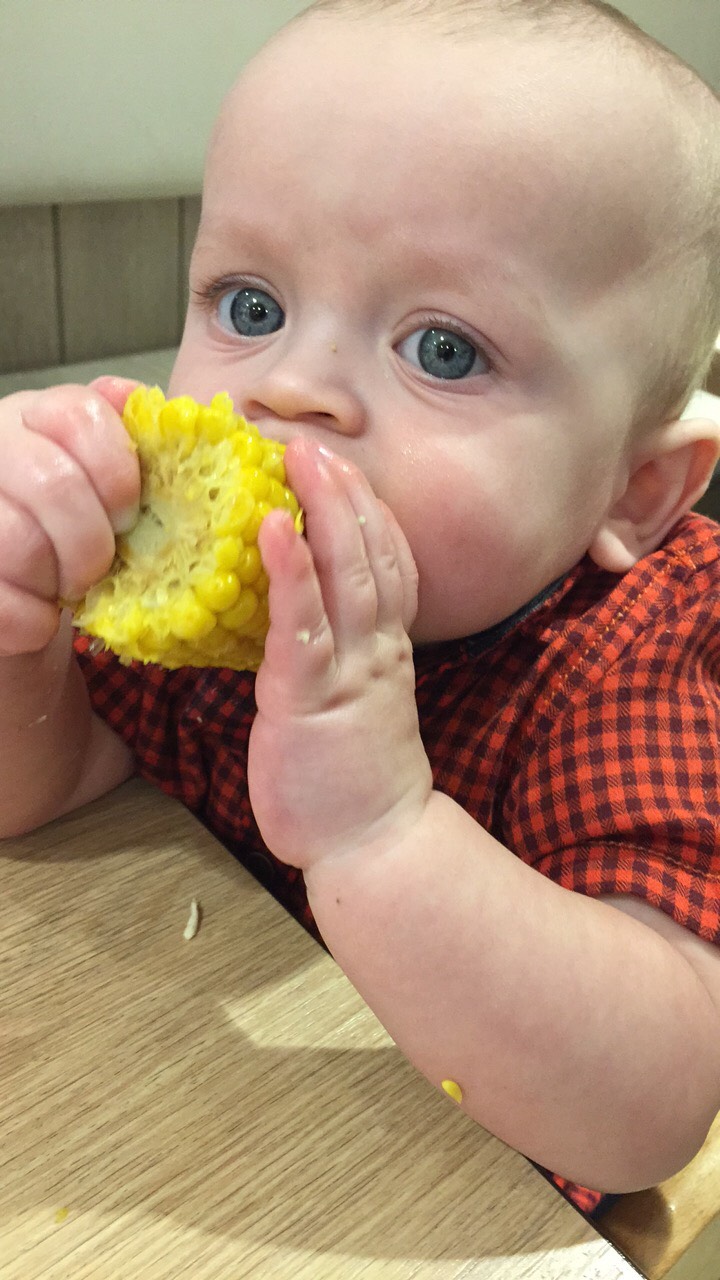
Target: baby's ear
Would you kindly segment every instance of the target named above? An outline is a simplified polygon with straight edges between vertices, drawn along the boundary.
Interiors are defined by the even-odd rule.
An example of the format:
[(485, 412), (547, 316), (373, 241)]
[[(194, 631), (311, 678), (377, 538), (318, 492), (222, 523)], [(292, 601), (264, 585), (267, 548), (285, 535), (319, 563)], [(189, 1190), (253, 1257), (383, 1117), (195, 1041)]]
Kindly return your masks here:
[(600, 567), (616, 573), (626, 572), (638, 559), (656, 549), (679, 518), (686, 513), (705, 492), (720, 454), (720, 423), (707, 419), (680, 419), (661, 427), (639, 442), (630, 461), (630, 473), (623, 494), (613, 503), (588, 550), (588, 554)]

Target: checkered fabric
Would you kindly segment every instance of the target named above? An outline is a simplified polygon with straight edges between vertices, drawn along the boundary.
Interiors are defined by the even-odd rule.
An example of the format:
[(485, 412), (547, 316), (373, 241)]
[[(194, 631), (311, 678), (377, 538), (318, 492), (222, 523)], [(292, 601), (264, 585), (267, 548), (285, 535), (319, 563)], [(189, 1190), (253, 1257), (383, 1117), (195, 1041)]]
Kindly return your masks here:
[[(521, 859), (566, 888), (589, 895), (635, 893), (708, 941), (720, 944), (720, 526), (694, 514), (679, 522), (664, 546), (618, 579), (585, 559), (530, 608), (490, 632), (417, 650), (417, 696), (422, 734), (438, 789), (449, 794)], [(92, 654), (82, 638), (76, 647), (95, 711), (131, 745), (140, 774), (185, 803), (293, 914), (315, 933), (300, 873), (277, 862), (263, 844), (250, 808), (245, 785), (248, 738), (254, 709), (253, 677), (226, 671), (121, 666), (109, 653)], [(556, 1178), (557, 1185), (586, 1213), (596, 1208), (601, 1196)]]

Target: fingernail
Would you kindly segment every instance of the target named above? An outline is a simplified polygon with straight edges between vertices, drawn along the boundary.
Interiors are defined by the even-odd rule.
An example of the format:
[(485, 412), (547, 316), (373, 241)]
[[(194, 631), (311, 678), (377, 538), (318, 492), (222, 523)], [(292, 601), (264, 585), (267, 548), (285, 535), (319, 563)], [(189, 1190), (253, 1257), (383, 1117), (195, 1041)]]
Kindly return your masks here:
[(351, 475), (351, 468), (347, 461), (323, 445), (317, 444), (318, 452), (327, 460), (333, 463), (334, 466), (346, 475)]
[(98, 390), (103, 390), (103, 389), (119, 391), (125, 391), (128, 385), (138, 385), (135, 380), (129, 379), (114, 375), (101, 375), (89, 382), (88, 386), (93, 389)]
[(136, 380), (124, 378), (112, 375), (102, 375), (89, 383), (89, 388), (98, 394), (114, 408), (117, 413), (121, 414), (129, 395), (133, 389), (139, 385)]
[(111, 518), (111, 525), (115, 534), (118, 535), (130, 532), (137, 523), (139, 516), (139, 508), (137, 504), (114, 514)]

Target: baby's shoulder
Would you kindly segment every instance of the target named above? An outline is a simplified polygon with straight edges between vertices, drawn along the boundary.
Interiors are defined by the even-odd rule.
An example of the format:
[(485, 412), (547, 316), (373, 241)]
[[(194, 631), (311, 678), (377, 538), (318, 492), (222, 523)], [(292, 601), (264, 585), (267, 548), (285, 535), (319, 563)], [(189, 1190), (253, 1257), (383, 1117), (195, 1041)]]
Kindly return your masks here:
[(634, 604), (646, 625), (654, 618), (661, 628), (673, 620), (684, 631), (693, 619), (701, 630), (706, 623), (715, 631), (720, 615), (720, 525), (710, 518), (691, 512), (676, 525), (666, 540), (656, 551), (639, 562), (627, 577), (625, 588), (629, 603)]
[(658, 564), (678, 562), (696, 570), (707, 568), (711, 574), (720, 575), (720, 524), (709, 517), (691, 511), (676, 525), (660, 548), (649, 560)]
[(717, 679), (720, 638), (720, 524), (692, 512), (675, 527), (661, 547), (641, 560), (612, 586), (587, 613), (587, 667), (600, 675), (626, 681), (631, 670), (650, 693), (658, 681), (664, 681), (673, 669), (675, 679), (696, 677), (708, 659)]
[(692, 513), (677, 525), (660, 548), (638, 561), (624, 576), (614, 576), (587, 562), (579, 566), (568, 591), (553, 605), (539, 625), (543, 644), (538, 652), (534, 677), (545, 698), (551, 690), (555, 710), (588, 697), (607, 697), (614, 687), (625, 698), (632, 687), (652, 702), (661, 686), (711, 679), (720, 694), (720, 524)]

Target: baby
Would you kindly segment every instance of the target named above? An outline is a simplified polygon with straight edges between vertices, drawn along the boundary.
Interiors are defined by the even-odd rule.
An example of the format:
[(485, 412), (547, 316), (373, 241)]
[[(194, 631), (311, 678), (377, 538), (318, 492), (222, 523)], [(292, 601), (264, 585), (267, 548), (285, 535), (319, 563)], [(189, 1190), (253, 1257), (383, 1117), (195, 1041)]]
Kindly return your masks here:
[[(608, 6), (589, 0), (319, 0), (268, 44), (243, 72), (224, 104), (209, 149), (187, 320), (169, 391), (206, 401), (220, 389), (266, 434), (287, 443), (287, 474), (306, 512), (306, 539), (280, 510), (265, 518), (260, 544), (270, 583), (271, 626), (259, 675), (122, 665), (73, 639), (55, 601), (79, 595), (109, 567), (116, 533), (135, 519), (138, 470), (119, 416), (130, 385), (117, 379), (12, 396), (0, 406), (1, 834), (24, 832), (99, 795), (137, 771), (183, 801), (320, 937), (410, 1060), (438, 1087), (449, 1080), (469, 1115), (564, 1181), (618, 1193), (664, 1179), (696, 1153), (720, 1104), (720, 606), (720, 529), (689, 510), (705, 489), (720, 451), (720, 427), (679, 417), (703, 377), (720, 324), (718, 99), (691, 71)], [(571, 1186), (576, 1204), (591, 1210), (600, 1194)]]

